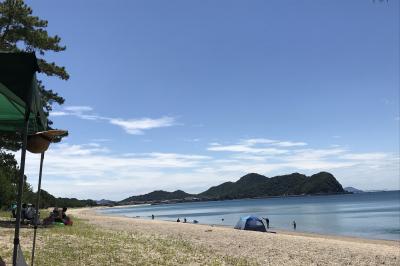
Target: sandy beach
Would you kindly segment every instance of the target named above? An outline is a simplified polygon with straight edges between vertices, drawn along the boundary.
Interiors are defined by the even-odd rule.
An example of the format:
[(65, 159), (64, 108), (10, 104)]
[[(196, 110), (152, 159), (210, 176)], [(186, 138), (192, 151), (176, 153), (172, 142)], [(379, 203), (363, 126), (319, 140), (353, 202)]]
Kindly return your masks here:
[(106, 216), (96, 213), (94, 209), (77, 209), (69, 211), (73, 215), (87, 221), (91, 224), (108, 230), (130, 232), (134, 233), (149, 234), (169, 239), (190, 241), (193, 245), (208, 249), (209, 252), (224, 256), (229, 256), (248, 259), (256, 264), (269, 265), (388, 265), (400, 265), (400, 242), (396, 241), (376, 240), (371, 240), (358, 238), (322, 235), (304, 233), (279, 231), (275, 234), (236, 230), (229, 228), (185, 223), (179, 223), (155, 220), (148, 220), (122, 217)]

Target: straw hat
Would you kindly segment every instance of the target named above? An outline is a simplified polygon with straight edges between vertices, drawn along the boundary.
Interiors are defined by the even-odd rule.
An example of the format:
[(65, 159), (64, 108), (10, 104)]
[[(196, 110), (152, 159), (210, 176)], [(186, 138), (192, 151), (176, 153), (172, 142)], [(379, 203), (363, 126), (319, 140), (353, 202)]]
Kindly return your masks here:
[(51, 142), (56, 142), (60, 141), (61, 138), (68, 135), (68, 131), (64, 130), (47, 130), (49, 131), (38, 132), (32, 135), (29, 135), (27, 140), (27, 150), (31, 152), (32, 153), (41, 153), (47, 150)]

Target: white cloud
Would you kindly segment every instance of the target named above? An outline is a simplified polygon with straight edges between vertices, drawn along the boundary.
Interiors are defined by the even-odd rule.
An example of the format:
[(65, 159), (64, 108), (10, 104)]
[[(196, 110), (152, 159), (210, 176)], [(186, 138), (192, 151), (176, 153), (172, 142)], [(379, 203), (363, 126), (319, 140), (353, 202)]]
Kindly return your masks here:
[(93, 109), (92, 107), (88, 106), (67, 106), (63, 108), (65, 109), (63, 110), (74, 112), (85, 112), (92, 111)]
[(51, 111), (51, 116), (65, 116), (69, 115), (69, 113), (62, 111), (53, 111), (52, 113)]
[(251, 139), (248, 139), (242, 140), (242, 144), (243, 143), (247, 145), (264, 144), (268, 144), (278, 142), (275, 140), (268, 139), (262, 138), (255, 138)]
[[(398, 188), (399, 155), (385, 152), (377, 152), (359, 153), (338, 147), (313, 149), (296, 146), (286, 149), (278, 147), (270, 147), (271, 143), (286, 142), (282, 141), (267, 142), (265, 138), (264, 141), (251, 141), (241, 140), (234, 144), (225, 146), (219, 143), (209, 144), (207, 154), (186, 154), (170, 152), (126, 153), (117, 153), (106, 146), (106, 142), (96, 142), (92, 141), (85, 144), (53, 144), (46, 154), (44, 169), (43, 187), (58, 196), (64, 196), (84, 198), (107, 198), (119, 200), (135, 194), (142, 194), (158, 189), (170, 190), (182, 189), (190, 193), (198, 193), (213, 185), (217, 185), (226, 181), (235, 181), (243, 175), (253, 171), (270, 177), (293, 172), (299, 172), (309, 175), (321, 171), (332, 172), (344, 186), (351, 185), (361, 189)], [(40, 155), (28, 154), (26, 170), (30, 183), (36, 186)]]
[(308, 144), (304, 142), (295, 142), (287, 141), (283, 141), (281, 142), (272, 143), (272, 145), (274, 145), (282, 147), (290, 147), (305, 146)]
[(269, 155), (283, 154), (288, 152), (289, 151), (280, 149), (272, 148), (255, 148), (251, 146), (247, 145), (242, 145), (238, 144), (240, 145), (225, 145), (227, 146), (219, 145), (213, 145), (209, 147), (208, 148), (209, 151), (220, 151), (233, 152), (254, 153)]
[(164, 116), (160, 118), (136, 118), (130, 119), (114, 118), (106, 117), (91, 113), (93, 112), (93, 108), (89, 106), (65, 106), (62, 111), (53, 111), (50, 115), (55, 117), (60, 116), (74, 116), (86, 120), (101, 120), (108, 121), (108, 123), (121, 127), (127, 134), (138, 135), (143, 134), (145, 130), (163, 127), (168, 127), (172, 126), (177, 125), (174, 117)]
[(246, 139), (242, 140), (238, 143), (231, 145), (224, 145), (217, 143), (210, 143), (208, 149), (210, 151), (240, 152), (247, 153), (261, 154), (270, 155), (285, 154), (290, 151), (286, 149), (281, 149), (281, 147), (287, 148), (292, 147), (305, 146), (308, 144), (304, 142), (281, 141), (263, 138), (253, 138), (251, 139)]
[(87, 113), (93, 111), (93, 108), (89, 106), (66, 106), (64, 107), (63, 107), (62, 111), (54, 111), (50, 112), (51, 117), (52, 116), (74, 116), (82, 119), (89, 120), (98, 120), (102, 119), (106, 120), (109, 118), (103, 117), (95, 114)]
[(114, 125), (120, 126), (122, 128), (129, 134), (137, 135), (142, 134), (144, 130), (163, 127), (169, 127), (175, 125), (175, 120), (173, 117), (169, 117), (165, 116), (157, 119), (146, 118), (136, 119), (131, 119), (127, 120), (121, 119), (110, 119), (110, 123)]
[(344, 159), (355, 160), (364, 161), (379, 160), (388, 159), (389, 157), (390, 156), (386, 153), (385, 153), (379, 152), (381, 153), (349, 153), (342, 156), (340, 157)]

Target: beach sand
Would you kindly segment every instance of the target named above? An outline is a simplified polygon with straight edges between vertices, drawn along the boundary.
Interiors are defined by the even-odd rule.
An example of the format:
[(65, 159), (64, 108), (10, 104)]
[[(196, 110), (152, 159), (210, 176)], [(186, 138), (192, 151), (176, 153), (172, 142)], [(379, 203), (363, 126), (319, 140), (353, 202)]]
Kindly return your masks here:
[(97, 227), (118, 232), (122, 231), (127, 232), (154, 235), (169, 239), (189, 241), (192, 245), (207, 249), (212, 253), (220, 255), (247, 259), (261, 265), (400, 265), (400, 241), (372, 240), (358, 238), (322, 235), (305, 233), (279, 231), (275, 234), (238, 230), (230, 228), (196, 224), (170, 222), (157, 220), (148, 220), (133, 218), (99, 215), (94, 209), (79, 209), (69, 210), (70, 214), (85, 220)]

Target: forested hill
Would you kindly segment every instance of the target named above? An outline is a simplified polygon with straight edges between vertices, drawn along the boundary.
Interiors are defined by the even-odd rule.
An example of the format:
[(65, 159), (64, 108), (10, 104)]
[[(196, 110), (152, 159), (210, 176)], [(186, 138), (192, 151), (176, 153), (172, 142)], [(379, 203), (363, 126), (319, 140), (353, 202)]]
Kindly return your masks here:
[(137, 196), (133, 196), (123, 200), (118, 203), (125, 203), (135, 201), (159, 201), (164, 200), (181, 199), (185, 199), (185, 198), (193, 196), (193, 195), (187, 193), (181, 190), (177, 190), (173, 192), (169, 192), (161, 190), (157, 190), (147, 194)]
[(325, 172), (321, 172), (311, 176), (307, 176), (302, 174), (296, 173), (268, 178), (268, 177), (259, 174), (253, 173), (248, 174), (242, 177), (237, 182), (226, 182), (217, 186), (212, 187), (205, 191), (199, 194), (189, 194), (181, 190), (169, 192), (159, 190), (143, 195), (130, 197), (118, 203), (123, 204), (134, 202), (173, 200), (190, 200), (194, 198), (206, 200), (219, 199), (230, 199), (251, 198), (260, 197), (279, 196), (300, 195), (327, 194), (346, 193), (341, 185), (332, 174)]
[(200, 196), (208, 198), (215, 198), (226, 199), (230, 198), (235, 199), (239, 198), (277, 196), (289, 195), (318, 194), (344, 193), (343, 187), (332, 174), (325, 172), (321, 172), (309, 177), (302, 174), (296, 173), (269, 178), (255, 173), (251, 173), (244, 176), (235, 182), (227, 182), (209, 189), (199, 194)]

